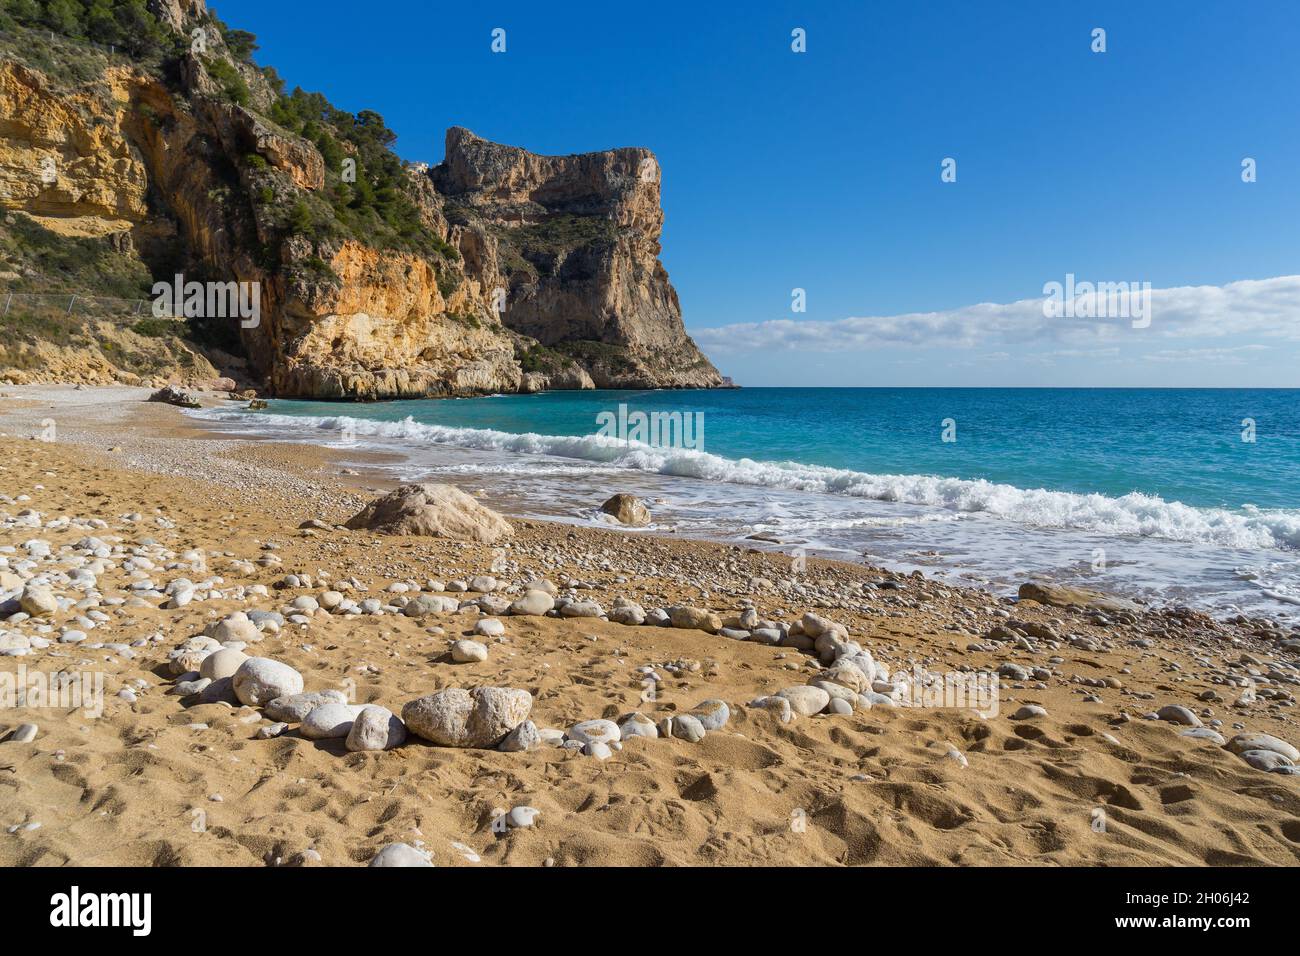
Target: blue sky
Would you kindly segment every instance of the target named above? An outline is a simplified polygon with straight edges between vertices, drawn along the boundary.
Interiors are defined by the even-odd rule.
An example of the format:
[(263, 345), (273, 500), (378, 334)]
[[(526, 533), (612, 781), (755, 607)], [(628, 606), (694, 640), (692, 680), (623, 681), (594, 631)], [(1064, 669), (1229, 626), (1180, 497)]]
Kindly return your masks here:
[[(224, 21), (259, 35), (258, 61), (274, 65), (290, 84), (323, 91), (340, 107), (384, 114), (403, 158), (437, 162), (450, 124), (542, 153), (570, 153), (628, 145), (648, 146), (660, 157), (666, 218), (663, 260), (680, 295), (687, 326), (722, 370), (748, 385), (1300, 385), (1300, 280), (1242, 284), (1300, 274), (1300, 3), (1286, 2), (993, 2), (440, 4), (213, 0)], [(1149, 282), (1154, 290), (1150, 325), (1044, 319), (1033, 300), (1071, 273), (1081, 282)], [(806, 29), (807, 53), (791, 52), (791, 29)], [(494, 27), (506, 29), (507, 53), (489, 50)], [(941, 161), (957, 160), (957, 182), (941, 182)], [(1106, 29), (1106, 53), (1092, 53), (1092, 30)], [(1256, 160), (1257, 182), (1242, 183), (1241, 162)], [(794, 288), (806, 289), (806, 312), (790, 311)]]

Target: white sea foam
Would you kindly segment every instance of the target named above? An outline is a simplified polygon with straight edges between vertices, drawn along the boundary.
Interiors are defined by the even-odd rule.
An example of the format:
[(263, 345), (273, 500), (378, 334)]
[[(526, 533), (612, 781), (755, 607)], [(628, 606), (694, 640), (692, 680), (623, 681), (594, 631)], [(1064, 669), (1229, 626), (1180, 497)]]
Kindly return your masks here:
[(660, 448), (601, 436), (558, 436), (423, 424), (409, 417), (400, 421), (380, 421), (344, 416), (316, 417), (248, 413), (242, 410), (214, 409), (192, 413), (198, 417), (316, 441), (346, 431), (357, 441), (414, 446), (431, 444), (524, 455), (542, 455), (583, 461), (588, 468), (637, 470), (663, 475), (785, 490), (827, 494), (939, 508), (952, 512), (990, 515), (1029, 527), (1071, 529), (1109, 536), (1137, 536), (1207, 544), (1234, 549), (1300, 549), (1300, 510), (1243, 508), (1239, 510), (1200, 508), (1135, 492), (1119, 497), (1015, 487), (1007, 484), (926, 475), (874, 474), (800, 463), (730, 459), (697, 450)]

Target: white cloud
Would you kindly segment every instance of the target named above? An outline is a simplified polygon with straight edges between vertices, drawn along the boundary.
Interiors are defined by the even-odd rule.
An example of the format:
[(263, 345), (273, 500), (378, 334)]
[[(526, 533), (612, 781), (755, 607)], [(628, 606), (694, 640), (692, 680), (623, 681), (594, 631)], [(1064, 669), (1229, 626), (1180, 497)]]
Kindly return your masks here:
[(1196, 362), (1238, 365), (1245, 364), (1245, 353), (1267, 351), (1270, 347), (1258, 344), (1226, 348), (1198, 348), (1161, 350), (1145, 355), (1144, 360), (1159, 362)]
[(790, 350), (822, 352), (860, 351), (888, 346), (971, 348), (1010, 344), (1023, 345), (1111, 343), (1139, 344), (1152, 338), (1211, 338), (1247, 334), (1300, 341), (1300, 274), (1260, 280), (1244, 280), (1221, 286), (1194, 286), (1151, 290), (1149, 328), (1134, 328), (1130, 318), (1046, 318), (1043, 299), (1027, 299), (1007, 304), (983, 303), (945, 311), (886, 316), (853, 317), (832, 321), (776, 320), (699, 329), (691, 333), (701, 347), (719, 354), (732, 352)]

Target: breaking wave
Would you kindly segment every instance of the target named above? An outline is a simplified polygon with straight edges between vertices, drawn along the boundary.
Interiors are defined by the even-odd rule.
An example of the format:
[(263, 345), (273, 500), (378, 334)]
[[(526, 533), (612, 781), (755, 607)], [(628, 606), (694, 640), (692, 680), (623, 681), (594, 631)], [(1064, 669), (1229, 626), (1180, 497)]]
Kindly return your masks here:
[(357, 442), (446, 445), (474, 450), (555, 457), (586, 462), (589, 467), (630, 469), (663, 475), (770, 488), (846, 496), (940, 508), (954, 512), (983, 513), (1031, 527), (1071, 529), (1107, 535), (1153, 537), (1239, 549), (1300, 548), (1300, 511), (1243, 506), (1240, 510), (1195, 507), (1136, 492), (1119, 497), (1016, 487), (994, 482), (912, 474), (876, 474), (789, 461), (774, 462), (727, 458), (692, 449), (667, 449), (595, 435), (561, 436), (425, 424), (408, 417), (396, 422), (337, 416), (295, 416), (230, 409), (211, 409), (190, 413), (208, 421), (235, 424), (297, 440), (328, 441), (323, 433), (350, 433)]

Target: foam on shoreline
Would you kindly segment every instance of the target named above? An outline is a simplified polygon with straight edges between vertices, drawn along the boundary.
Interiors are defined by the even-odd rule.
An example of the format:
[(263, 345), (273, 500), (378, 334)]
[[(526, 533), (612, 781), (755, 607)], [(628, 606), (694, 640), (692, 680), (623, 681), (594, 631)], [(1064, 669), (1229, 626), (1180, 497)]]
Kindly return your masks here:
[[(548, 456), (587, 463), (588, 469), (625, 469), (666, 476), (931, 507), (959, 513), (983, 513), (1031, 528), (1076, 530), (1100, 535), (1156, 538), (1242, 550), (1300, 550), (1300, 511), (1244, 507), (1239, 510), (1195, 507), (1136, 492), (1119, 497), (1037, 489), (1021, 489), (1008, 484), (917, 474), (874, 474), (789, 461), (771, 462), (729, 458), (690, 449), (666, 449), (599, 436), (560, 436), (425, 424), (408, 417), (399, 421), (379, 421), (343, 416), (295, 416), (224, 408), (195, 411), (192, 416), (211, 422), (236, 425), (290, 439), (321, 441), (321, 433), (348, 434), (357, 442), (404, 446), (438, 445), (527, 456)], [(526, 467), (535, 472), (540, 463), (530, 461)]]

